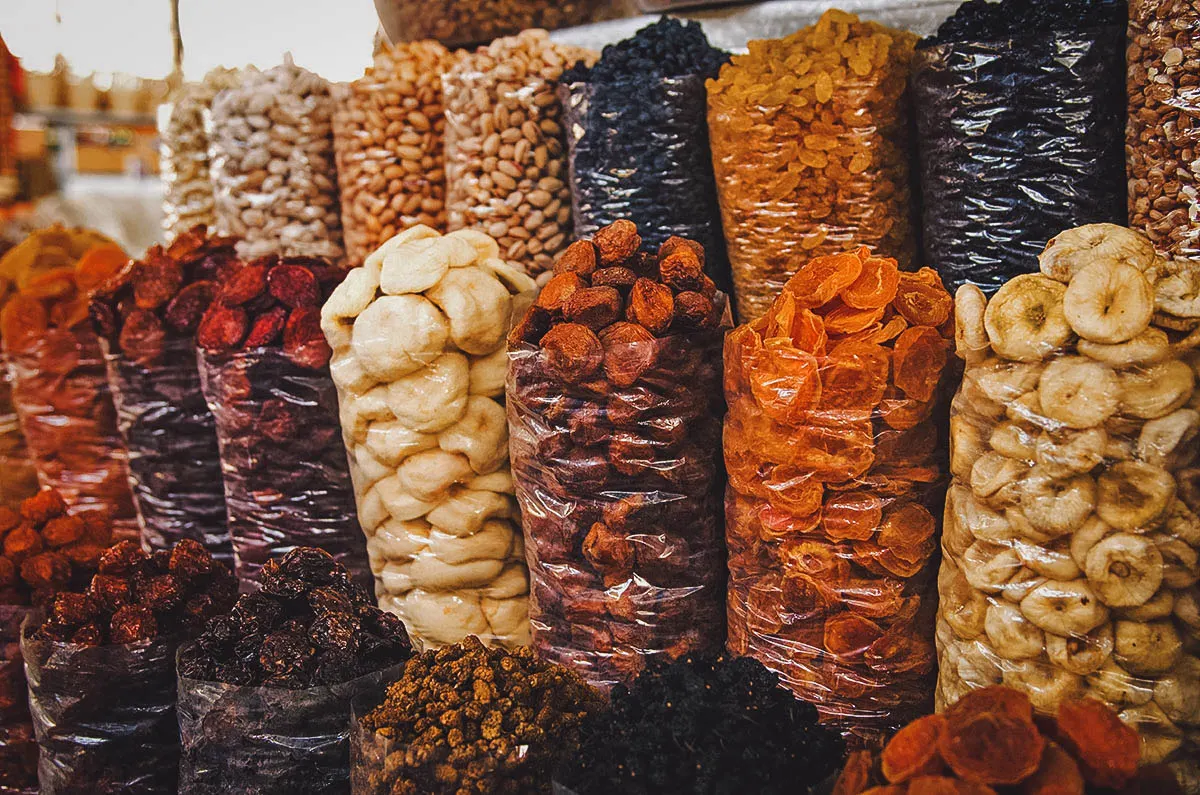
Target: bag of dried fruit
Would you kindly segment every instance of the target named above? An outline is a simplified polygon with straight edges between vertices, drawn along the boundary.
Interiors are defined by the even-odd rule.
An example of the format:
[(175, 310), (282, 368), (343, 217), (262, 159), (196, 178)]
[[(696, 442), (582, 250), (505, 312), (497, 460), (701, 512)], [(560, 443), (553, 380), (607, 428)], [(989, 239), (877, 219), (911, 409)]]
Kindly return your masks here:
[(989, 302), (977, 287), (964, 285), (956, 296), (958, 354), (967, 364), (951, 415), (951, 485), (947, 498), (940, 575), (938, 706), (946, 707), (972, 689), (1002, 683), (1025, 691), (1038, 712), (1052, 714), (1064, 702), (1083, 694), (1109, 703), (1142, 737), (1142, 762), (1198, 758), (1194, 737), (1200, 722), (1200, 661), (1195, 654), (1200, 634), (1200, 491), (1200, 468), (1195, 468), (1200, 415), (1194, 407), (1200, 320), (1200, 268), (1193, 262), (1160, 260), (1145, 236), (1106, 223), (1067, 230), (1050, 241), (1039, 259), (1040, 273), (1020, 275), (1006, 282)]
[(345, 273), (318, 257), (261, 257), (224, 276), (197, 329), (202, 391), (215, 420), (223, 474), (228, 523), (237, 574), (243, 590), (254, 589), (261, 566), (299, 546), (315, 546), (330, 552), (365, 585), (370, 577), (362, 536), (356, 528), (354, 498), (344, 448), (340, 440), (336, 391), (329, 370), (331, 351), (320, 328), (320, 307)]
[(137, 508), (143, 546), (150, 550), (169, 549), (185, 537), (199, 541), (220, 561), (232, 558), (214, 419), (204, 400), (197, 363), (195, 333), (201, 318), (215, 295), (217, 282), (241, 266), (231, 238), (207, 238), (201, 226), (178, 235), (170, 247), (153, 246), (141, 260), (131, 261), (94, 292), (89, 310), (101, 344), (117, 414), (117, 424), (127, 451), (134, 501)]
[(936, 264), (952, 291), (964, 283), (977, 284), (990, 294), (1012, 276), (1025, 272), (1048, 238), (1062, 229), (1093, 222), (1124, 222), (1126, 197), (1123, 142), (1125, 97), (1122, 86), (1125, 63), (1125, 4), (1106, 0), (1044, 0), (1038, 3), (1006, 0), (995, 4), (967, 2), (930, 38), (922, 41), (915, 56), (911, 86), (920, 162), (924, 260)]
[(118, 434), (115, 412), (99, 340), (88, 319), (88, 295), (127, 263), (126, 255), (112, 243), (96, 246), (78, 259), (28, 280), (0, 312), (0, 330), (12, 380), (13, 402), (41, 484), (58, 490), (74, 510), (102, 510), (109, 513), (119, 536), (134, 537), (138, 531), (129, 480), (125, 449)]
[(801, 698), (815, 703), (827, 722), (840, 728), (855, 745), (873, 743), (929, 708), (933, 674), (934, 557), (945, 470), (938, 420), (945, 403), (952, 300), (932, 269), (901, 274), (895, 260), (872, 256), (867, 248), (814, 258), (799, 268), (764, 316), (731, 332), (725, 342), (725, 387), (729, 410), (724, 431), (725, 463), (729, 478), (726, 507), (729, 583), (729, 649), (758, 658)]
[(348, 571), (323, 550), (299, 547), (263, 569), (260, 591), (240, 598), (230, 614), (212, 620), (203, 634), (179, 652), (178, 709), (182, 751), (179, 792), (186, 795), (322, 795), (349, 791), (351, 707), (356, 698), (381, 698), (384, 687), (400, 677), (413, 650), (398, 618), (377, 608), (371, 595), (353, 583)]
[(646, 245), (658, 246), (671, 235), (697, 240), (706, 249), (706, 271), (724, 293), (732, 291), (709, 148), (705, 80), (714, 77), (730, 55), (710, 46), (699, 24), (665, 17), (629, 38), (607, 48), (594, 67), (578, 64), (564, 73), (559, 91), (564, 107), (575, 237), (584, 237), (619, 219), (629, 219), (647, 232)]
[(531, 583), (530, 618), (534, 644), (544, 658), (578, 670), (591, 684), (604, 688), (633, 680), (649, 656), (677, 657), (717, 650), (724, 640), (724, 577), (720, 509), (723, 478), (719, 449), (724, 402), (720, 390), (720, 345), (728, 320), (727, 301), (703, 272), (704, 250), (692, 241), (671, 237), (654, 253), (644, 252), (636, 225), (620, 220), (568, 248), (555, 266), (556, 274), (510, 335), (507, 398), (513, 476), (525, 531)]
[(22, 627), (21, 646), (28, 678), (29, 698), (39, 750), (39, 782), (41, 795), (95, 795), (99, 793), (175, 793), (178, 779), (180, 743), (176, 712), (175, 658), (181, 642), (198, 634), (208, 620), (231, 609), (238, 586), (227, 568), (215, 562), (198, 542), (186, 539), (171, 550), (161, 550), (150, 556), (131, 541), (122, 541), (101, 554), (98, 573), (84, 591), (59, 593), (45, 616), (31, 616)]
[(801, 262), (808, 257), (845, 251), (863, 244), (892, 256), (907, 270), (916, 262), (915, 205), (911, 198), (909, 162), (912, 151), (907, 82), (916, 35), (868, 22), (843, 11), (829, 10), (813, 25), (783, 39), (750, 42), (748, 54), (735, 56), (708, 85), (709, 123), (714, 167), (740, 319), (746, 322), (763, 316)]
[(422, 649), (456, 642), (469, 635), (511, 647), (529, 643), (528, 575), (508, 459), (508, 430), (503, 398), (508, 361), (505, 338), (515, 309), (527, 307), (535, 287), (533, 279), (505, 264), (495, 240), (473, 229), (443, 235), (419, 225), (384, 243), (361, 267), (350, 272), (322, 308), (322, 327), (334, 352), (330, 370), (338, 390), (343, 435), (380, 606), (403, 619), (413, 639)]

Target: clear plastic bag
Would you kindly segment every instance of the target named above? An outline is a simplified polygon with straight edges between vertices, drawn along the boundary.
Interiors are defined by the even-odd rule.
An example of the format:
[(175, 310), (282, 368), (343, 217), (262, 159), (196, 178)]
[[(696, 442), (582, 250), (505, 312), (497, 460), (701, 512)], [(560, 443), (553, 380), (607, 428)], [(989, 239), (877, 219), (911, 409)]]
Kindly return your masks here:
[(386, 686), (401, 676), (403, 664), (337, 685), (296, 690), (261, 687), (243, 687), (180, 677), (178, 683), (178, 713), (182, 747), (179, 792), (188, 795), (245, 793), (251, 795), (347, 792), (350, 772), (351, 705), (361, 698), (380, 699)]
[(39, 748), (39, 782), (41, 795), (108, 795), (167, 794), (176, 792), (178, 778), (179, 734), (176, 716), (175, 658), (178, 641), (165, 639), (125, 645), (85, 646), (32, 638), (40, 621), (32, 615), (22, 626), (21, 646), (29, 688), (29, 701)]
[(253, 590), (261, 567), (268, 559), (279, 558), (295, 547), (312, 546), (325, 550), (345, 565), (363, 586), (370, 578), (362, 536), (357, 527), (354, 499), (343, 445), (340, 441), (336, 393), (327, 368), (316, 371), (299, 366), (277, 348), (260, 348), (221, 356), (198, 352), (203, 393), (215, 420), (222, 467), (229, 528), (238, 578), (243, 590)]
[(0, 605), (0, 728), (0, 794), (37, 793), (37, 776), (38, 754), (30, 713), (23, 659), (20, 648), (20, 627), (31, 609), (26, 606)]
[(525, 532), (531, 585), (530, 616), (534, 644), (541, 658), (567, 666), (601, 689), (632, 680), (643, 668), (647, 656), (716, 652), (724, 640), (725, 573), (721, 515), (722, 466), (719, 451), (724, 402), (720, 390), (720, 345), (727, 319), (721, 330), (679, 334), (616, 346), (620, 360), (650, 363), (633, 382), (619, 386), (602, 377), (582, 383), (564, 383), (549, 365), (546, 350), (524, 343), (510, 347), (507, 395), (511, 464)]
[[(1195, 440), (1200, 424), (1195, 405), (1196, 339), (1160, 326), (1164, 282), (1179, 277), (1174, 265), (1159, 277), (1152, 244), (1114, 226), (1132, 246), (1111, 232), (1085, 245), (1087, 266), (1070, 275), (1066, 267), (1086, 228), (1059, 233), (1043, 258), (1042, 273), (1016, 276), (986, 303), (982, 293), (963, 287), (957, 300), (959, 354), (966, 362), (962, 384), (953, 402), (950, 424), (952, 484), (947, 494), (939, 582), (937, 706), (944, 709), (970, 690), (1000, 683), (1026, 691), (1038, 712), (1053, 715), (1059, 703), (1085, 695), (1106, 702), (1142, 735), (1142, 763), (1191, 760), (1195, 780), (1196, 730), (1200, 723), (1200, 659), (1195, 655), (1200, 637), (1200, 524)], [(1104, 312), (1078, 309), (1100, 290), (1119, 284)], [(1156, 302), (1143, 291), (1158, 278), (1160, 313), (1150, 316)]]
[[(729, 404), (724, 441), (727, 472), (726, 531), (729, 560), (729, 650), (754, 657), (781, 676), (782, 683), (820, 710), (823, 720), (844, 732), (852, 745), (873, 745), (929, 708), (934, 665), (933, 624), (937, 518), (945, 485), (944, 440), (939, 436), (947, 376), (951, 300), (933, 270), (899, 274), (894, 260), (872, 258), (864, 247), (855, 253), (817, 258), (801, 267), (765, 316), (729, 334), (725, 349), (725, 389)], [(864, 306), (846, 314), (847, 301)]]
[(340, 191), (342, 221), (349, 267), (359, 267), (371, 252), (398, 233), (421, 223), (443, 232), (446, 228), (444, 146), (445, 123), (441, 76), (459, 57), (433, 41), (399, 45), (379, 52), (362, 78), (334, 89), (338, 105), (333, 118), (334, 147)]
[(416, 0), (376, 0), (376, 8), (390, 40), (396, 42), (430, 38), (439, 40), (449, 46), (481, 44), (531, 28), (554, 29), (580, 25), (602, 19), (613, 4), (604, 0), (515, 0), (511, 2), (495, 2), (491, 0), (433, 0), (427, 3)]
[(644, 242), (655, 249), (672, 235), (702, 243), (706, 253), (706, 271), (722, 291), (730, 294), (732, 288), (708, 143), (707, 106), (704, 77), (691, 75), (616, 83), (575, 83), (558, 89), (565, 111), (575, 237), (586, 237), (618, 219), (628, 219), (649, 232)]
[(1200, 99), (1195, 92), (1200, 79), (1200, 8), (1191, 0), (1131, 0), (1129, 4), (1128, 51), (1128, 119), (1126, 133), (1130, 226), (1148, 235), (1160, 251), (1179, 257), (1200, 257), (1200, 160), (1195, 153), (1200, 134)]
[[(864, 22), (844, 12), (828, 10), (817, 24), (780, 41), (753, 42), (748, 55), (736, 56), (708, 86), (711, 148), (740, 321), (750, 321), (762, 316), (805, 257), (841, 252), (864, 244), (908, 269), (916, 264), (915, 202), (911, 198), (909, 165), (912, 149), (907, 81), (916, 35)], [(793, 64), (808, 65), (803, 75)]]
[(152, 362), (141, 364), (113, 351), (107, 339), (100, 339), (117, 414), (117, 425), (127, 449), (131, 483), (144, 546), (151, 550), (170, 549), (184, 537), (201, 542), (219, 562), (231, 563), (232, 553), (228, 530), (215, 423), (202, 394), (194, 341), (190, 339), (169, 339), (163, 343), (161, 354)]
[(1062, 229), (1093, 222), (1124, 222), (1125, 187), (1122, 142), (1125, 99), (1120, 87), (1124, 66), (1124, 30), (1119, 26), (1107, 26), (1090, 30), (1053, 33), (1038, 31), (1019, 39), (946, 43), (917, 50), (911, 83), (920, 164), (925, 262), (935, 264), (952, 291), (964, 283), (977, 284), (990, 294), (1011, 277), (1028, 270), (1047, 239)]

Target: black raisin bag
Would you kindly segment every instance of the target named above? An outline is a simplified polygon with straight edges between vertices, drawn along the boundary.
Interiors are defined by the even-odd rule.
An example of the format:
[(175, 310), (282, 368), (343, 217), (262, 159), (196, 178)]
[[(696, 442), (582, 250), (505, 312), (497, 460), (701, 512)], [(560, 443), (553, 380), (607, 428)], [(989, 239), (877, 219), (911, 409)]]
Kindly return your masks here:
[(1123, 25), (1108, 24), (1067, 32), (1048, 32), (1042, 27), (1004, 39), (953, 41), (918, 48), (911, 83), (919, 146), (925, 261), (938, 269), (951, 292), (964, 283), (975, 283), (990, 294), (1015, 275), (1037, 269), (1037, 255), (1056, 232), (1091, 222), (1125, 223), (1124, 121), (1125, 32)]

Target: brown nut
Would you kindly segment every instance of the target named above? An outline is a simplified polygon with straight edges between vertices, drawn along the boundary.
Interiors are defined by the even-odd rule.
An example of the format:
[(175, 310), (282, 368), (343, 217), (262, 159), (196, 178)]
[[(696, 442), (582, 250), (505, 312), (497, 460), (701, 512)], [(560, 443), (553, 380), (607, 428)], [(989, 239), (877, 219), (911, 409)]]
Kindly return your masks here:
[(592, 330), (583, 325), (572, 323), (564, 323), (551, 329), (543, 336), (541, 343), (546, 359), (546, 366), (564, 381), (570, 383), (579, 383), (596, 373), (604, 362), (604, 350), (600, 341)]
[(621, 296), (616, 289), (609, 287), (591, 287), (574, 291), (564, 308), (564, 317), (569, 321), (587, 326), (595, 331), (599, 331), (620, 319), (624, 308)]
[(618, 387), (627, 387), (632, 385), (648, 370), (654, 366), (657, 352), (655, 337), (647, 330), (638, 324), (626, 322), (617, 322), (600, 332), (600, 339), (604, 348), (604, 371), (609, 380)]
[(674, 316), (674, 298), (669, 287), (645, 278), (639, 278), (631, 290), (626, 316), (629, 321), (639, 324), (656, 336), (666, 333)]
[(600, 262), (604, 265), (611, 265), (623, 262), (638, 252), (642, 242), (636, 226), (632, 221), (622, 219), (597, 231), (592, 241), (600, 253)]

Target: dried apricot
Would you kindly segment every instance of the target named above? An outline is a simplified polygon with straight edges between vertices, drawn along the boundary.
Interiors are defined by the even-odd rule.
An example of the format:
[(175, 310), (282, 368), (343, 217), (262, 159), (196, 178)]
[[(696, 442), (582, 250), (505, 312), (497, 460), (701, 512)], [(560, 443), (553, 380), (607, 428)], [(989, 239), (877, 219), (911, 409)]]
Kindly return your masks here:
[(1056, 739), (1075, 757), (1087, 782), (1100, 787), (1120, 789), (1136, 774), (1140, 756), (1140, 742), (1136, 731), (1121, 721), (1115, 712), (1102, 702), (1088, 697), (1074, 701), (1061, 703), (1056, 714)]
[(907, 795), (996, 795), (992, 788), (984, 785), (944, 776), (922, 776), (911, 779), (908, 783)]
[(929, 326), (915, 326), (904, 331), (895, 342), (893, 356), (895, 384), (909, 397), (921, 401), (926, 401), (932, 398), (942, 377), (947, 359), (946, 344), (937, 330)]
[(946, 322), (950, 316), (953, 306), (953, 299), (941, 284), (940, 279), (932, 269), (923, 268), (917, 273), (901, 273), (894, 304), (898, 312), (913, 325), (927, 325), (937, 327)]
[(1083, 776), (1076, 761), (1060, 746), (1052, 742), (1048, 742), (1043, 753), (1040, 766), (1033, 776), (1022, 783), (1021, 791), (1026, 795), (1084, 795), (1085, 785)]
[(883, 307), (892, 302), (896, 295), (899, 283), (900, 273), (896, 261), (888, 258), (869, 257), (863, 262), (860, 275), (854, 282), (841, 291), (839, 296), (846, 305), (858, 309), (869, 309)]
[(76, 279), (80, 291), (89, 294), (98, 288), (129, 265), (130, 257), (116, 244), (106, 244), (93, 247), (86, 252), (76, 264)]
[(781, 587), (787, 612), (797, 620), (809, 619), (825, 615), (831, 607), (831, 599), (827, 590), (814, 577), (789, 572), (784, 577)]
[(821, 386), (818, 374), (819, 368), (818, 361), (812, 354), (775, 344), (776, 340), (769, 340), (763, 350), (756, 355), (750, 369), (749, 378), (752, 393), (765, 415), (785, 424), (795, 424), (802, 421), (804, 415), (819, 399)]
[(42, 302), (33, 298), (18, 294), (5, 305), (0, 317), (0, 333), (8, 350), (18, 352), (27, 350), (41, 338), (49, 326), (48, 314)]
[(969, 720), (977, 715), (987, 713), (1003, 714), (1027, 722), (1033, 722), (1033, 709), (1032, 702), (1026, 694), (1012, 688), (996, 685), (970, 691), (964, 695), (944, 713), (948, 721), (952, 724), (961, 723)]
[(839, 301), (834, 301), (826, 306), (827, 311), (822, 313), (823, 321), (826, 329), (830, 334), (846, 335), (859, 333), (875, 327), (884, 315), (884, 307), (857, 309), (843, 304)]
[(821, 509), (823, 492), (823, 485), (808, 473), (786, 465), (780, 465), (772, 468), (769, 476), (763, 482), (767, 499), (778, 509), (800, 515), (809, 515)]
[(871, 644), (878, 640), (883, 634), (882, 628), (874, 622), (852, 613), (843, 613), (832, 617), (826, 622), (824, 630), (824, 646), (829, 652), (844, 658), (854, 658), (862, 656)]
[(1032, 722), (1001, 713), (985, 712), (975, 714), (964, 721), (948, 721), (947, 729), (939, 743), (939, 749), (946, 764), (963, 779), (989, 785), (1015, 785), (1032, 775), (1038, 769), (1045, 741)]
[(871, 333), (866, 337), (866, 341), (881, 345), (898, 337), (903, 331), (909, 327), (908, 322), (901, 316), (897, 315), (887, 319), (879, 329)]
[(935, 398), (923, 401), (914, 400), (906, 396), (904, 392), (894, 386), (889, 386), (878, 406), (878, 414), (885, 424), (891, 428), (902, 431), (911, 429), (928, 419), (932, 413), (937, 403)]
[(76, 291), (77, 285), (74, 269), (68, 265), (47, 271), (32, 278), (21, 290), (22, 295), (32, 299), (55, 300), (71, 297)]
[(858, 750), (848, 754), (846, 761), (832, 790), (831, 795), (858, 795), (869, 787), (874, 760), (873, 754), (867, 750)]
[(850, 566), (845, 552), (836, 545), (813, 539), (788, 540), (778, 548), (778, 555), (784, 564), (786, 576), (805, 575), (822, 584), (843, 582), (849, 576)]
[(890, 548), (902, 547), (915, 547), (923, 544), (932, 538), (936, 529), (936, 520), (929, 510), (920, 504), (908, 503), (888, 511), (884, 517), (879, 529), (879, 545)]
[(858, 419), (864, 419), (883, 398), (887, 385), (890, 366), (890, 358), (887, 349), (868, 343), (852, 341), (839, 343), (828, 355), (820, 374), (822, 384), (821, 407), (823, 413), (831, 413), (831, 420), (843, 412), (864, 413)]
[(898, 731), (884, 747), (881, 757), (881, 771), (890, 783), (901, 783), (918, 776), (931, 776), (943, 770), (944, 766), (938, 748), (939, 742), (947, 727), (945, 717), (935, 714), (919, 718)]
[(871, 493), (855, 491), (836, 495), (829, 498), (824, 505), (822, 519), (822, 528), (829, 537), (835, 540), (869, 540), (876, 531), (882, 516), (883, 501)]
[(862, 270), (862, 261), (855, 253), (842, 253), (813, 258), (803, 265), (787, 283), (783, 289), (793, 294), (798, 308), (813, 308), (821, 306), (833, 299), (844, 289), (856, 281)]
[(769, 502), (758, 509), (757, 516), (760, 528), (760, 534), (763, 539), (769, 541), (800, 536), (810, 532), (818, 525), (820, 516), (819, 511), (808, 515), (798, 515), (778, 508)]
[(789, 463), (810, 470), (815, 477), (825, 482), (837, 482), (849, 480), (867, 472), (874, 461), (873, 439), (870, 421), (846, 422), (838, 426), (804, 425), (794, 428)]
[(916, 634), (906, 623), (898, 621), (893, 628), (869, 647), (864, 657), (865, 662), (873, 671), (890, 673), (894, 675), (911, 674), (922, 676), (932, 671), (934, 667), (936, 651), (932, 642)]

